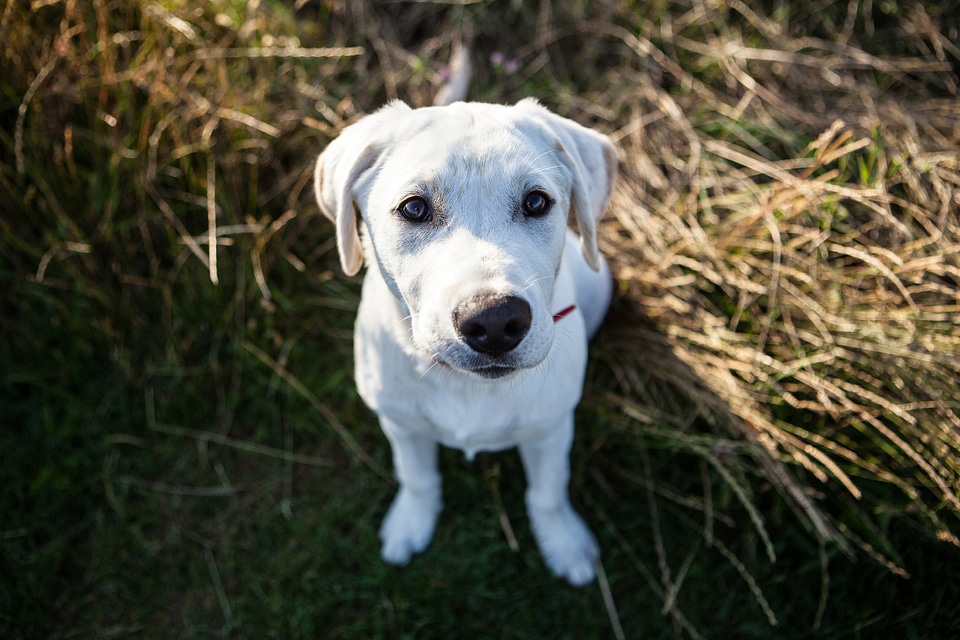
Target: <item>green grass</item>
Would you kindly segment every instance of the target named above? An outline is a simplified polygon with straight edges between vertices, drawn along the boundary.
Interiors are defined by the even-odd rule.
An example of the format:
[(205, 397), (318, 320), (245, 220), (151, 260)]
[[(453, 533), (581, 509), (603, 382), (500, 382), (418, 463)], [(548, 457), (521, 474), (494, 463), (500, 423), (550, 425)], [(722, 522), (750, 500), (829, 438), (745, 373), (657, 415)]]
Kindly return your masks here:
[[(611, 638), (620, 623), (627, 638), (949, 638), (960, 636), (958, 521), (948, 494), (960, 492), (955, 381), (960, 358), (957, 199), (957, 3), (911, 6), (888, 3), (848, 16), (847, 5), (708, 6), (670, 2), (387, 4), (278, 3), (94, 1), (27, 4), (10, 0), (0, 6), (0, 584), (0, 637)], [(331, 225), (317, 213), (309, 182), (313, 156), (351, 119), (399, 96), (418, 106), (430, 102), (450, 47), (461, 34), (474, 37), (473, 99), (507, 102), (533, 94), (560, 112), (613, 134), (621, 150), (621, 181), (601, 238), (620, 282), (618, 298), (594, 345), (573, 455), (572, 499), (597, 535), (616, 617), (608, 612), (599, 583), (577, 590), (548, 574), (527, 527), (517, 453), (483, 454), (473, 463), (444, 450), (445, 507), (431, 548), (402, 570), (379, 561), (377, 529), (394, 492), (388, 445), (353, 387), (351, 331), (360, 282), (340, 275)], [(488, 62), (493, 51), (509, 52), (522, 63), (515, 74)], [(804, 294), (830, 311), (817, 324), (804, 313)], [(716, 54), (725, 41), (752, 46), (741, 59)], [(213, 266), (207, 242), (211, 229), (220, 234)], [(768, 89), (747, 100), (750, 77)], [(511, 551), (502, 519), (507, 518), (518, 545)], [(779, 67), (756, 51), (780, 52)]]

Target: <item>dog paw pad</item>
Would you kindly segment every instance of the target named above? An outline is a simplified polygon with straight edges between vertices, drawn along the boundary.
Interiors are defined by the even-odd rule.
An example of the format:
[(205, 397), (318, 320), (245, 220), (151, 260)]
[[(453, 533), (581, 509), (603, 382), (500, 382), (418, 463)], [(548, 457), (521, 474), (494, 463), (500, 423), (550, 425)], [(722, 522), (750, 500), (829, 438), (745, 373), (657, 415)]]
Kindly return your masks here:
[(438, 516), (442, 508), (439, 490), (418, 492), (402, 488), (394, 500), (381, 526), (380, 537), (382, 543), (381, 556), (388, 564), (406, 565), (414, 554), (422, 552), (430, 544)]
[(573, 586), (584, 586), (595, 578), (594, 562), (599, 556), (599, 548), (591, 532), (582, 520), (569, 505), (549, 512), (531, 512), (531, 521), (538, 546), (546, 563), (554, 574), (565, 579)]

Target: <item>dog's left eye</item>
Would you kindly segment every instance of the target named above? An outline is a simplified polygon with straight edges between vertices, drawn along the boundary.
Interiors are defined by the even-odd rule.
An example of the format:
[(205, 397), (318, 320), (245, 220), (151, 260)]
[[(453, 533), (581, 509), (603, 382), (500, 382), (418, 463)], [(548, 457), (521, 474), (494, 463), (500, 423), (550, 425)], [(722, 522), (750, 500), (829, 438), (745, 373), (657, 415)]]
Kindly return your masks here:
[(397, 211), (406, 219), (412, 222), (428, 222), (431, 218), (430, 208), (424, 199), (418, 196), (414, 196), (402, 202)]
[(525, 196), (522, 207), (525, 215), (535, 217), (544, 215), (549, 209), (551, 202), (548, 196), (542, 192), (534, 190)]

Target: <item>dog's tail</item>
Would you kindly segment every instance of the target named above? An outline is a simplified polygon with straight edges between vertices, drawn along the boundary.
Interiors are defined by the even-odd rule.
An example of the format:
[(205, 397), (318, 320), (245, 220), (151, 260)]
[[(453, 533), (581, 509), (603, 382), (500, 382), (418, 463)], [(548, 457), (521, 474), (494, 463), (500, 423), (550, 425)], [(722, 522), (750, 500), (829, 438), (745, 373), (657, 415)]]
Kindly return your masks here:
[(467, 96), (472, 75), (472, 67), (470, 59), (470, 51), (468, 45), (464, 43), (455, 43), (448, 66), (448, 73), (446, 81), (435, 96), (433, 104), (437, 106), (445, 106), (455, 102), (464, 101)]

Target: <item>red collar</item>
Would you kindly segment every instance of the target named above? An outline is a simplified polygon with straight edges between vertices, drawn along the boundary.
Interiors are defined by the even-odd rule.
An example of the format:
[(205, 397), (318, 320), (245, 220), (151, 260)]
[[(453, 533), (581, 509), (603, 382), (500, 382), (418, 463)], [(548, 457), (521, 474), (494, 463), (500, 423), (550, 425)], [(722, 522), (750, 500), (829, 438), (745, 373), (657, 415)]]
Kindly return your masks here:
[(576, 307), (576, 305), (571, 305), (563, 309), (553, 315), (553, 320), (555, 323), (559, 321), (571, 313)]

